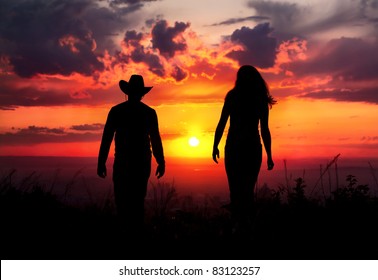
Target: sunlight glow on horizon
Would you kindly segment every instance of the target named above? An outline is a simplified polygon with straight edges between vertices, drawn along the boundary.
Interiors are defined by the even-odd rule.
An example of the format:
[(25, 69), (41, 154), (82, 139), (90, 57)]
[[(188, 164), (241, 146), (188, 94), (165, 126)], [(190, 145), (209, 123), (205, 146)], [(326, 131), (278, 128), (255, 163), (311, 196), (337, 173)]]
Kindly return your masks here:
[[(300, 98), (280, 99), (270, 112), (269, 124), (272, 136), (272, 148), (274, 157), (306, 157), (329, 156), (340, 153), (344, 156), (355, 157), (370, 157), (375, 144), (375, 139), (371, 132), (376, 123), (376, 105), (361, 103), (337, 102), (326, 100), (315, 100)], [(39, 143), (35, 142), (36, 135), (31, 131), (19, 138), (20, 143), (16, 143), (0, 146), (0, 155), (81, 156), (97, 156), (101, 138), (102, 130), (77, 132), (73, 131), (70, 125), (83, 123), (92, 124), (96, 123), (104, 124), (109, 107), (97, 108), (58, 108), (50, 107), (43, 111), (33, 107), (24, 107), (14, 111), (1, 111), (1, 119), (13, 119), (14, 127), (9, 133), (21, 133), (27, 124), (54, 129), (62, 128), (65, 133), (52, 135), (53, 143)], [(215, 128), (219, 119), (222, 103), (205, 105), (184, 104), (156, 107), (164, 149), (166, 157), (195, 158), (207, 158), (211, 156)], [(59, 142), (58, 138), (66, 133), (93, 133), (92, 140), (80, 142)], [(193, 147), (188, 144), (188, 139), (194, 135), (200, 142), (198, 146)], [(219, 146), (222, 158), (228, 128), (229, 123)], [(109, 157), (113, 156), (115, 148), (111, 147)], [(80, 117), (75, 123), (70, 116)], [(67, 113), (68, 118), (63, 117)]]
[(193, 147), (197, 147), (200, 143), (200, 142), (198, 138), (194, 136), (190, 137), (188, 141), (189, 145)]

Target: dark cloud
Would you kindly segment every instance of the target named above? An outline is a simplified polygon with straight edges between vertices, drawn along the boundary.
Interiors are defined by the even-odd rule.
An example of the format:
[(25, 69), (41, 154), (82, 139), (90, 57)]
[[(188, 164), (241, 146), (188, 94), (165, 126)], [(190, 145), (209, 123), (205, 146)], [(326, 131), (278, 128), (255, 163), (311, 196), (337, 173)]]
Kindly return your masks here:
[(120, 57), (125, 59), (125, 57), (129, 58), (133, 61), (137, 63), (145, 63), (148, 67), (149, 71), (153, 73), (158, 76), (163, 77), (165, 76), (165, 71), (164, 66), (160, 59), (159, 55), (154, 54), (150, 51), (145, 49), (145, 47), (140, 43), (143, 38), (143, 33), (138, 33), (134, 30), (130, 31), (127, 31), (125, 35), (124, 41), (127, 46), (132, 46), (133, 50), (128, 54), (120, 54)]
[(343, 90), (338, 89), (332, 90), (319, 90), (300, 96), (306, 98), (321, 99), (331, 99), (336, 101), (359, 102), (365, 102), (369, 103), (378, 104), (378, 87), (374, 88), (363, 89), (353, 90), (347, 90), (343, 89)]
[(295, 3), (286, 2), (266, 1), (250, 1), (247, 3), (248, 7), (252, 8), (258, 16), (264, 17), (268, 17), (270, 24), (274, 27), (275, 33), (276, 38), (280, 41), (288, 40), (294, 37), (300, 37), (304, 36), (303, 30), (301, 30), (308, 21), (308, 8), (305, 8)]
[(299, 20), (302, 16), (303, 12), (303, 8), (294, 3), (285, 2), (267, 1), (248, 1), (248, 7), (253, 8), (257, 13), (261, 17), (266, 17), (270, 18), (272, 23), (275, 28), (281, 28), (283, 29), (287, 27), (292, 27), (298, 24)]
[[(30, 107), (37, 106), (48, 106), (83, 105), (94, 105), (112, 103), (117, 101), (117, 92), (122, 96), (124, 95), (119, 89), (118, 84), (106, 89), (101, 88), (82, 90), (75, 89), (78, 85), (80, 88), (80, 81), (76, 82), (71, 80), (64, 80), (52, 78), (37, 79), (31, 82), (29, 79), (23, 79), (14, 75), (10, 76), (3, 76), (0, 85), (0, 110), (14, 110), (20, 106)], [(51, 83), (55, 86), (50, 87)]]
[(26, 128), (17, 129), (13, 129), (17, 132), (9, 132), (0, 134), (0, 143), (7, 143), (7, 145), (32, 145), (44, 143), (59, 143), (82, 142), (89, 142), (100, 141), (101, 137), (101, 133), (92, 133), (88, 132), (84, 133), (78, 133), (66, 132), (64, 128), (53, 128), (33, 126), (30, 126)]
[[(0, 133), (0, 142), (11, 146), (26, 145), (35, 145), (45, 143), (63, 143), (86, 142), (97, 142), (101, 141), (102, 133), (101, 129), (104, 128), (102, 124), (94, 123), (96, 124), (90, 124), (74, 125), (70, 127), (71, 130), (75, 130), (75, 132), (70, 132), (63, 128), (52, 128), (32, 125), (25, 128), (12, 128), (13, 132)], [(171, 140), (183, 136), (179, 133), (162, 133), (162, 137), (166, 140)]]
[(248, 27), (243, 27), (234, 31), (231, 36), (230, 39), (233, 43), (238, 44), (244, 47), (244, 50), (230, 51), (227, 56), (239, 62), (240, 65), (247, 64), (251, 64), (257, 67), (263, 68), (267, 68), (273, 66), (275, 61), (276, 55), (277, 39), (270, 36), (273, 30), (268, 23), (263, 23), (256, 26), (252, 29)]
[(73, 130), (82, 131), (93, 131), (102, 130), (104, 127), (104, 125), (100, 123), (96, 123), (92, 124), (88, 124), (76, 125), (71, 126), (72, 131)]
[[(325, 77), (331, 77), (330, 81), (326, 84), (318, 87), (314, 90), (301, 96), (301, 97), (320, 99), (330, 99), (338, 101), (363, 102), (378, 104), (378, 85), (376, 82), (378, 75), (378, 57), (375, 52), (378, 48), (378, 41), (368, 41), (358, 38), (341, 38), (332, 40), (320, 47), (318, 46), (316, 51), (307, 60), (296, 61), (282, 66), (286, 69), (290, 70), (299, 79), (308, 77), (310, 78), (317, 77), (321, 79)], [(314, 49), (314, 46), (309, 46)]]
[(374, 141), (378, 141), (378, 136), (364, 136), (359, 140), (367, 142)]
[[(105, 67), (99, 59), (106, 48), (110, 51), (117, 47), (112, 38), (118, 33), (125, 30), (130, 23), (127, 15), (143, 6), (142, 1), (112, 1), (110, 6), (100, 5), (98, 1), (84, 0), (69, 0), (65, 1), (55, 0), (45, 0), (23, 1), (3, 0), (0, 4), (0, 51), (2, 55), (8, 57), (15, 73), (22, 77), (31, 77), (37, 74), (56, 74), (69, 75), (76, 72), (88, 76), (92, 75), (97, 71), (102, 71)], [(128, 5), (120, 6), (121, 2)]]
[[(160, 77), (165, 77), (167, 74), (162, 60), (168, 59), (173, 56), (176, 51), (186, 49), (186, 43), (184, 48), (179, 44), (172, 41), (172, 44), (168, 42), (165, 46), (159, 46), (164, 48), (169, 46), (172, 47), (170, 51), (170, 55), (166, 56), (163, 55), (162, 57), (154, 53), (152, 49), (149, 49), (143, 45), (142, 46), (142, 41), (145, 35), (142, 33), (134, 30), (130, 30), (125, 33), (124, 42), (127, 47), (129, 47), (129, 51), (126, 53), (119, 53), (119, 61), (123, 61), (127, 63), (130, 59), (136, 63), (145, 63), (148, 67), (149, 71)], [(164, 21), (158, 21), (153, 29), (153, 30), (163, 22), (166, 27), (166, 34), (162, 38), (170, 38), (170, 40), (174, 40), (178, 35), (186, 29), (179, 23), (176, 23), (175, 28), (167, 27), (167, 23), (163, 20)], [(173, 72), (169, 74), (177, 81), (181, 81), (187, 77), (187, 72), (180, 67), (175, 65)], [(159, 49), (160, 53), (164, 52), (163, 49)], [(155, 34), (155, 41), (157, 38), (158, 34)]]
[(264, 16), (248, 16), (250, 17), (236, 18), (231, 18), (221, 22), (212, 24), (211, 26), (231, 25), (234, 24), (243, 22), (248, 21), (258, 21), (267, 20), (271, 18)]
[(81, 99), (73, 98), (70, 94), (63, 90), (43, 89), (38, 89), (34, 87), (29, 86), (21, 87), (15, 87), (11, 85), (4, 84), (0, 84), (0, 109), (7, 110), (15, 109), (19, 106), (57, 106), (71, 104), (76, 104), (83, 103)]
[(178, 66), (174, 67), (174, 70), (172, 74), (171, 75), (177, 82), (178, 80), (178, 82), (183, 80), (188, 76), (187, 72), (183, 70), (183, 69)]
[(378, 14), (378, 0), (360, 0), (358, 3), (359, 6), (358, 7), (357, 11), (360, 17), (367, 20), (367, 21), (376, 22)]
[[(373, 86), (378, 75), (378, 57), (376, 53), (378, 43), (376, 35), (368, 34), (370, 29), (366, 27), (375, 25), (374, 20), (378, 14), (378, 1), (357, 1), (347, 0), (345, 1), (333, 1), (327, 4), (327, 13), (322, 13), (322, 7), (312, 3), (305, 5), (289, 2), (267, 1), (249, 1), (248, 6), (256, 11), (257, 15), (270, 17), (270, 23), (275, 29), (273, 34), (279, 41), (288, 40), (294, 37), (306, 38), (308, 54), (306, 59), (292, 61), (282, 65), (282, 69), (291, 71), (297, 80), (304, 78), (317, 78), (322, 79), (332, 77), (326, 85), (316, 85), (316, 89), (303, 96), (310, 98), (326, 98), (338, 101), (365, 102), (377, 104), (378, 86)], [(312, 40), (312, 35), (318, 35), (326, 32), (340, 34), (340, 38), (334, 39), (324, 43)], [(344, 32), (356, 32), (358, 26), (360, 31), (358, 37), (351, 38), (341, 37)], [(293, 94), (295, 89), (285, 90), (288, 94)], [(363, 34), (362, 27), (367, 30)], [(369, 39), (365, 40), (366, 35)]]
[(110, 0), (110, 3), (113, 5), (130, 4), (137, 4), (145, 2), (154, 2), (159, 0)]
[(316, 1), (305, 5), (290, 2), (266, 1), (254, 0), (247, 3), (248, 7), (252, 8), (258, 16), (265, 16), (270, 18), (270, 22), (275, 29), (275, 35), (281, 39), (285, 40), (294, 36), (301, 37), (307, 37), (319, 32), (326, 32), (338, 28), (352, 27), (357, 25), (372, 24), (377, 17), (378, 7), (376, 0), (361, 0), (357, 1), (353, 0), (337, 1), (327, 2), (326, 13)]
[(34, 126), (30, 126), (27, 128), (23, 128), (18, 131), (18, 133), (23, 134), (45, 134), (56, 135), (60, 135), (64, 134), (64, 129), (62, 128), (52, 128), (35, 126), (33, 125)]
[(378, 77), (378, 57), (376, 54), (378, 47), (378, 41), (370, 42), (357, 38), (342, 38), (338, 39), (333, 39), (319, 49), (316, 55), (311, 56), (308, 60), (293, 62), (286, 67), (300, 77), (308, 75), (323, 74), (332, 75), (335, 79), (339, 79), (351, 81), (362, 81), (373, 80)]
[(169, 27), (167, 21), (163, 20), (159, 20), (155, 25), (152, 30), (152, 38), (151, 42), (152, 42), (154, 48), (159, 50), (160, 54), (166, 57), (173, 57), (177, 51), (182, 51), (186, 50), (187, 46), (186, 41), (179, 36), (191, 25), (189, 23), (179, 22), (175, 22), (175, 25), (173, 27)]
[(131, 31), (127, 31), (125, 34), (124, 42), (128, 45), (135, 46), (133, 47), (139, 46), (140, 41), (143, 39), (143, 33), (138, 33), (134, 30), (129, 30)]

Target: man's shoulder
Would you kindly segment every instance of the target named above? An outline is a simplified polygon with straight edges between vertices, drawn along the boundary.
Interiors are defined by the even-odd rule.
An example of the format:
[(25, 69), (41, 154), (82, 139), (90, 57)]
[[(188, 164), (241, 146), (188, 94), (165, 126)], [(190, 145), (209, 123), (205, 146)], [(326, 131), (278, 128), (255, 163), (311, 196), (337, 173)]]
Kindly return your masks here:
[(124, 102), (122, 103), (120, 103), (115, 105), (111, 107), (109, 111), (110, 113), (116, 111), (120, 109), (124, 106), (123, 103), (126, 103)]
[(136, 104), (132, 104), (126, 101), (118, 104), (112, 107), (110, 111), (113, 113), (121, 112), (126, 110), (126, 111), (130, 110), (132, 111), (136, 110), (138, 111), (142, 111), (148, 114), (156, 114), (156, 111), (152, 108), (144, 103), (140, 102)]
[(155, 110), (146, 104), (141, 102), (142, 107), (147, 111), (151, 112), (155, 112)]
[(127, 106), (127, 102), (124, 102), (120, 103), (116, 105), (115, 104), (112, 108), (111, 106), (111, 110), (115, 110), (125, 108), (123, 107)]

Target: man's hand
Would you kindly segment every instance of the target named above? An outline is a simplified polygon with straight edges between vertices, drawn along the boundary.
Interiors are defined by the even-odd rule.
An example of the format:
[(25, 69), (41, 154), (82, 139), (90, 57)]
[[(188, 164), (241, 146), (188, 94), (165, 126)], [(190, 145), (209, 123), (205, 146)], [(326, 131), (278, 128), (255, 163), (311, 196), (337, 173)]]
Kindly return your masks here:
[(159, 179), (164, 175), (165, 171), (165, 165), (163, 164), (159, 164), (161, 165), (158, 165), (156, 170), (155, 175)]
[(102, 178), (105, 178), (107, 175), (107, 170), (105, 165), (100, 165), (102, 166), (98, 166), (97, 171), (97, 175)]

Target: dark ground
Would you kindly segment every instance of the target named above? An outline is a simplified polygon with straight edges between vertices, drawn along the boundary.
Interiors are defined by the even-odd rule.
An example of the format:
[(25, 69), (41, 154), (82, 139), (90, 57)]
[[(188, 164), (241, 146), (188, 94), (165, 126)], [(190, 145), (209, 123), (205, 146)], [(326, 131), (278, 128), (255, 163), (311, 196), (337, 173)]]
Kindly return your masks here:
[(48, 192), (35, 182), (26, 188), (15, 185), (5, 175), (0, 184), (1, 230), (1, 259), (137, 259), (265, 259), (270, 260), (285, 259), (318, 259), (322, 260), (335, 259), (345, 260), (378, 259), (378, 198), (369, 196), (369, 188), (365, 185), (359, 185), (356, 179), (352, 176), (345, 185), (323, 201), (311, 200), (304, 195), (304, 181), (296, 181), (296, 185), (287, 192), (284, 200), (284, 191), (272, 191), (257, 200), (256, 207), (257, 214), (250, 232), (236, 231), (230, 217), (229, 211), (212, 198), (201, 204), (196, 204), (188, 197), (179, 197), (173, 187), (166, 186), (155, 192), (155, 200), (146, 202), (146, 223), (144, 231), (129, 237), (128, 229), (121, 231), (115, 215), (111, 200), (102, 205), (93, 205), (79, 206), (70, 205)]

